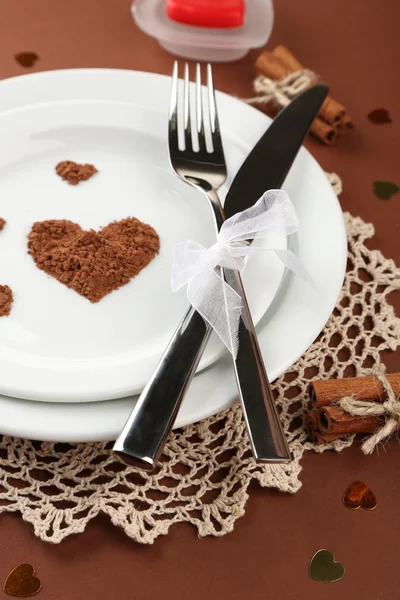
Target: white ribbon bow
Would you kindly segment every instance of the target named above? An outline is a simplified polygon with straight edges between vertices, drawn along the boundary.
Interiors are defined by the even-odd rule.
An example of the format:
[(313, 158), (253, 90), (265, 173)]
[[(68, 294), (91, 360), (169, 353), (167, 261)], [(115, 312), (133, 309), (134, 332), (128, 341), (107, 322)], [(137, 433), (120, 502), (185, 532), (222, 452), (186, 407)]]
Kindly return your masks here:
[(298, 219), (293, 205), (287, 193), (282, 190), (269, 190), (259, 199), (255, 205), (244, 211), (236, 214), (224, 222), (217, 237), (217, 242), (208, 249), (195, 241), (191, 240), (176, 245), (171, 276), (171, 285), (174, 292), (187, 284), (187, 296), (190, 303), (214, 329), (232, 355), (236, 358), (238, 347), (238, 331), (242, 305), (241, 297), (237, 293), (221, 276), (218, 266), (243, 272), (248, 255), (262, 251), (273, 251), (287, 268), (300, 275), (314, 287), (312, 279), (295, 254), (289, 250), (270, 247), (264, 248), (248, 246), (243, 241), (263, 237), (268, 233), (291, 234), (298, 230)]

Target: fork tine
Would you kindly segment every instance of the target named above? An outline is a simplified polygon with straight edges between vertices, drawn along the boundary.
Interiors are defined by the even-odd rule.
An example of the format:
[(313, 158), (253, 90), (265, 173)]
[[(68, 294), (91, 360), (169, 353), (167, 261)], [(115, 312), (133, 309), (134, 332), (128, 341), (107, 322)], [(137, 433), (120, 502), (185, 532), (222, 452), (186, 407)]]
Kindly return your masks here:
[(189, 66), (186, 61), (184, 71), (184, 125), (185, 147), (186, 150), (193, 150), (192, 135), (191, 129), (190, 106), (190, 94), (189, 71)]
[(177, 110), (178, 102), (178, 61), (175, 61), (174, 64), (172, 76), (172, 82), (170, 100), (169, 120), (168, 127), (168, 139), (170, 151), (175, 151), (179, 150), (178, 123), (178, 114)]
[(206, 152), (206, 143), (203, 114), (202, 97), (201, 72), (201, 68), (200, 63), (197, 63), (196, 68), (196, 117), (198, 138), (199, 150), (201, 152)]
[(212, 68), (211, 64), (207, 64), (207, 77), (208, 99), (210, 125), (211, 131), (212, 143), (214, 152), (223, 152), (223, 148), (218, 116), (215, 93), (213, 78)]

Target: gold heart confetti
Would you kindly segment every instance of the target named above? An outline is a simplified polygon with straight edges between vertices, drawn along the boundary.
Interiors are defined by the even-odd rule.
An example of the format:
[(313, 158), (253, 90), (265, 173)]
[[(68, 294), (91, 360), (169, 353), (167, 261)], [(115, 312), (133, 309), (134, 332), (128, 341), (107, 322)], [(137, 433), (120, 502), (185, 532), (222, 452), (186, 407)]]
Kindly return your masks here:
[(365, 510), (371, 511), (375, 509), (377, 505), (376, 497), (372, 490), (364, 482), (356, 481), (349, 485), (344, 494), (343, 499), (343, 504), (348, 508), (355, 511), (361, 507)]
[(345, 568), (340, 563), (335, 561), (334, 556), (329, 550), (321, 549), (312, 557), (309, 568), (309, 575), (313, 580), (321, 582), (335, 582), (341, 580), (345, 574)]
[(29, 597), (38, 593), (42, 587), (40, 580), (35, 575), (35, 570), (33, 566), (29, 564), (21, 564), (14, 568), (9, 574), (4, 584), (3, 591), (9, 595), (20, 597)]

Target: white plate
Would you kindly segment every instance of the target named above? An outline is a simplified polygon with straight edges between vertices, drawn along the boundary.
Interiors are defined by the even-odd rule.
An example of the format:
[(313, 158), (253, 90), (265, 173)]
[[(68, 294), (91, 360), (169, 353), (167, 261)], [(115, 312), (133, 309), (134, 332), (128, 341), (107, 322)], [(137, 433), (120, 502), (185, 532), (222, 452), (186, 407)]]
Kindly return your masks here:
[[(274, 379), (291, 366), (316, 338), (331, 314), (342, 286), (346, 262), (346, 236), (341, 208), (322, 170), (306, 150), (302, 148), (284, 185), (295, 204), (300, 223), (300, 234), (289, 238), (291, 248), (295, 250), (311, 274), (319, 289), (318, 294), (298, 278), (286, 276), (275, 298), (259, 325), (259, 339), (270, 378)], [(40, 102), (97, 99), (106, 101), (145, 102), (156, 110), (163, 111), (169, 95), (170, 78), (142, 73), (113, 70), (75, 70), (28, 75), (0, 83), (0, 111)], [(36, 402), (0, 397), (1, 431), (6, 434), (46, 440), (75, 441), (89, 441), (113, 439), (118, 435), (134, 403), (134, 398), (100, 402), (75, 404)], [(194, 422), (223, 410), (237, 399), (236, 386), (229, 357), (225, 357), (196, 376), (178, 415), (175, 427)], [(218, 94), (223, 126), (226, 130), (226, 120), (232, 124), (229, 130), (230, 138), (250, 150), (271, 121), (258, 111), (224, 94)]]
[[(172, 293), (169, 279), (174, 245), (190, 238), (210, 247), (215, 240), (214, 224), (208, 201), (199, 193), (179, 179), (170, 168), (167, 151), (167, 97), (163, 113), (150, 106), (142, 92), (135, 103), (89, 100), (45, 103), (7, 111), (0, 115), (0, 214), (8, 222), (0, 238), (0, 282), (10, 286), (14, 293), (14, 303), (10, 317), (0, 319), (0, 393), (32, 400), (79, 402), (120, 398), (141, 391), (154, 370), (162, 353), (188, 306), (185, 289)], [(31, 256), (27, 255), (27, 236), (34, 222), (52, 219), (67, 219), (79, 224), (83, 229), (95, 229), (131, 215), (153, 226), (160, 236), (160, 253), (137, 277), (94, 304), (37, 268)], [(283, 267), (274, 254), (266, 252), (251, 256), (244, 274), (244, 280), (255, 323), (259, 321), (275, 295), (283, 274)], [(99, 171), (90, 181), (70, 186), (55, 173), (55, 165), (62, 160), (73, 160), (79, 163), (93, 163)], [(223, 121), (229, 173), (234, 173), (247, 153), (246, 143), (232, 135), (232, 117)], [(202, 370), (221, 356), (225, 348), (214, 334), (199, 366)], [(274, 235), (258, 244), (286, 247), (286, 237)]]

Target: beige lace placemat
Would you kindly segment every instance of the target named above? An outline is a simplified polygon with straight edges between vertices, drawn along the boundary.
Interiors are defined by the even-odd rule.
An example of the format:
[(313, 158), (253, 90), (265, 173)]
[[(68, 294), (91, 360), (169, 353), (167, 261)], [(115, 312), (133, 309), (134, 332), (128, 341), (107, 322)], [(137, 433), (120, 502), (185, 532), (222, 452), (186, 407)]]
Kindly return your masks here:
[[(167, 445), (158, 470), (152, 474), (136, 471), (115, 459), (110, 452), (111, 444), (99, 443), (69, 445), (37, 442), (5, 437), (0, 441), (0, 512), (20, 512), (24, 520), (32, 524), (36, 535), (46, 542), (58, 543), (69, 535), (82, 532), (90, 520), (100, 513), (106, 513), (114, 525), (122, 527), (128, 536), (139, 542), (151, 543), (160, 535), (166, 534), (173, 523), (190, 522), (196, 527), (200, 536), (222, 536), (232, 531), (236, 520), (243, 515), (250, 482), (255, 479), (262, 486), (293, 493), (300, 489), (300, 460), (305, 450), (323, 451), (328, 448), (340, 450), (351, 444), (352, 440), (338, 441), (322, 446), (314, 446), (307, 438), (301, 422), (308, 402), (306, 390), (311, 379), (362, 375), (378, 364), (382, 350), (396, 350), (400, 340), (400, 322), (386, 298), (389, 293), (400, 288), (400, 271), (392, 260), (385, 259), (379, 251), (366, 249), (365, 241), (374, 235), (373, 225), (345, 214), (348, 237), (348, 271), (338, 304), (324, 330), (302, 358), (285, 374), (274, 383), (273, 387), (294, 458), (290, 465), (257, 466), (252, 458), (240, 407), (236, 406), (211, 418), (173, 433)], [(340, 179), (332, 177), (331, 182), (340, 192)]]

